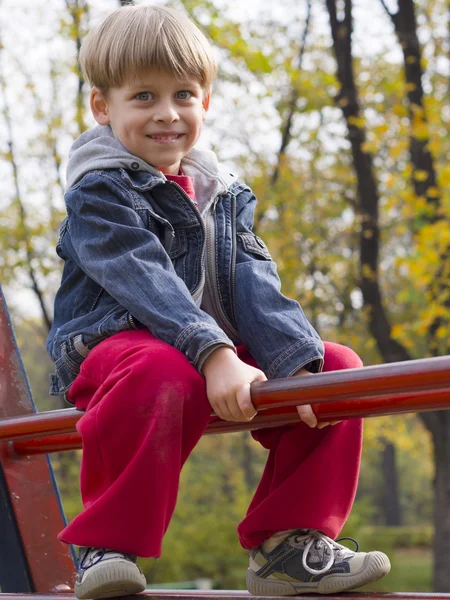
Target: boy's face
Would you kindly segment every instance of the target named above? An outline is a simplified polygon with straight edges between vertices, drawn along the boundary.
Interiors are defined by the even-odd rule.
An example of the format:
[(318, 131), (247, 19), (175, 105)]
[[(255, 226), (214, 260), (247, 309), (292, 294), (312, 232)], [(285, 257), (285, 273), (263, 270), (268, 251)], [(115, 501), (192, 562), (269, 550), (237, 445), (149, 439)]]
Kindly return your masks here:
[(115, 135), (127, 149), (131, 153), (167, 174), (178, 174), (181, 160), (198, 140), (209, 105), (209, 94), (205, 93), (198, 81), (181, 81), (170, 74), (152, 70), (139, 75), (117, 88), (109, 89), (106, 96), (95, 87), (91, 93), (91, 108), (96, 121), (102, 125), (110, 125)]

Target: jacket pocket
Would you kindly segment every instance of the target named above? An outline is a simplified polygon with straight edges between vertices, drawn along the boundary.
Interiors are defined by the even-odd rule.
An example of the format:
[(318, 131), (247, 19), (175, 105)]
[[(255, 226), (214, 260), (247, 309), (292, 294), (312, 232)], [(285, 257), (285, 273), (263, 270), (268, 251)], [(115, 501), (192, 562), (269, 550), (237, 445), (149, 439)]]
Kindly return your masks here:
[[(85, 346), (81, 334), (77, 334), (71, 338), (66, 340), (61, 343), (61, 355), (59, 362), (61, 362), (76, 376), (79, 372), (81, 364), (91, 350)], [(58, 360), (56, 365), (58, 366)]]
[(63, 248), (63, 241), (66, 233), (68, 229), (68, 219), (66, 216), (62, 222), (60, 227), (58, 240), (56, 246), (56, 252), (59, 257), (65, 259), (66, 257)]
[(172, 260), (184, 255), (187, 251), (187, 237), (185, 229), (177, 229), (172, 237), (170, 245), (166, 250), (169, 256)]
[[(97, 332), (98, 330), (98, 336), (101, 340), (110, 337), (115, 334), (130, 329), (130, 321), (129, 319), (130, 313), (124, 309), (119, 311), (117, 307), (115, 307), (109, 311), (98, 325)], [(86, 346), (91, 347), (91, 341), (88, 341)]]
[(237, 232), (237, 238), (241, 243), (245, 251), (252, 254), (263, 258), (267, 260), (272, 260), (270, 253), (263, 240), (256, 235), (252, 233), (248, 232)]
[(174, 229), (168, 220), (161, 217), (147, 207), (143, 208), (140, 207), (135, 209), (143, 222), (145, 227), (157, 237), (172, 261), (187, 253), (187, 237), (185, 229)]

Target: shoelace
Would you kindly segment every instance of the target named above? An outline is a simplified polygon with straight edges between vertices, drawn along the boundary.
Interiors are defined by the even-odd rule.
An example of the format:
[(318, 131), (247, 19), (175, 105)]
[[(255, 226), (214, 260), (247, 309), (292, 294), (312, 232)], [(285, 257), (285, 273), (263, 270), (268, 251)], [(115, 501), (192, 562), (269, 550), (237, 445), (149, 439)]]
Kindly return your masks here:
[(85, 561), (88, 556), (90, 553), (89, 547), (88, 549), (87, 547), (83, 554), (80, 561), (80, 568), (82, 569), (86, 569), (95, 565), (101, 561), (104, 556), (106, 552), (106, 549), (102, 548), (98, 549), (98, 553), (95, 560), (89, 564), (85, 566)]
[[(357, 541), (349, 537), (340, 538), (339, 540), (335, 541), (319, 532), (311, 532), (305, 541), (302, 558), (302, 565), (305, 570), (313, 575), (318, 575), (322, 574), (332, 567), (335, 561), (334, 552), (334, 548), (339, 551), (346, 550), (351, 553), (352, 551), (338, 543), (338, 541), (350, 540), (354, 542), (356, 546), (356, 552), (358, 551), (359, 545)], [(318, 548), (318, 542), (322, 543), (330, 553), (330, 557), (325, 567), (321, 569), (314, 569), (308, 566), (306, 562), (309, 552), (314, 543), (316, 543)], [(302, 538), (304, 536), (295, 536), (295, 541)]]
[(135, 563), (135, 556), (125, 553), (118, 553), (114, 551), (103, 548), (96, 549), (97, 554), (95, 555), (88, 564), (84, 564), (88, 556), (92, 551), (88, 546), (80, 555), (80, 568), (85, 569), (89, 568), (95, 565), (101, 561), (107, 553), (121, 555)]

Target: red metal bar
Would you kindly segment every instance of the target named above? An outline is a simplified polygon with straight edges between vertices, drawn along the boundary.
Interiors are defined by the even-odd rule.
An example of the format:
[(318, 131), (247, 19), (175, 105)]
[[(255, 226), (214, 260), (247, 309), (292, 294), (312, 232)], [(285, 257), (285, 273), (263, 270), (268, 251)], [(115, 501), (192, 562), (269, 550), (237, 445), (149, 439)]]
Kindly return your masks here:
[[(426, 392), (393, 395), (370, 398), (357, 398), (341, 401), (328, 402), (327, 400), (316, 400), (313, 409), (319, 422), (323, 422), (353, 418), (364, 418), (381, 416), (391, 414), (401, 414), (411, 412), (424, 412), (434, 410), (450, 409), (450, 389)], [(217, 419), (211, 422), (206, 433), (228, 433), (265, 427), (271, 427), (298, 422), (298, 416), (295, 406), (287, 406), (282, 399), (278, 405), (260, 413), (250, 422), (238, 423)]]
[[(312, 403), (319, 421), (335, 420), (360, 417), (369, 417), (410, 412), (450, 409), (450, 357), (435, 358), (326, 373), (309, 378), (287, 378), (252, 385), (252, 400), (260, 412), (251, 422), (239, 423), (223, 421), (214, 416), (205, 434), (226, 433), (281, 425), (299, 421), (294, 405)], [(81, 437), (74, 432), (76, 421), (84, 414), (72, 408), (33, 415), (0, 420), (0, 440), (14, 440), (11, 450), (19, 456), (81, 448)], [(53, 432), (71, 432), (70, 435), (47, 435)], [(15, 439), (38, 435), (29, 439)]]
[[(376, 398), (384, 403), (395, 403), (395, 399), (409, 395), (410, 399), (418, 398), (410, 412), (417, 410), (430, 410), (449, 408), (446, 404), (445, 395), (434, 403), (425, 399), (431, 391), (450, 389), (450, 356), (433, 358), (324, 373), (310, 377), (297, 378), (293, 377), (252, 384), (252, 402), (259, 411), (265, 411), (282, 406), (292, 406), (309, 403), (313, 404), (352, 400), (367, 401), (367, 408), (374, 403)], [(2, 419), (0, 423), (0, 441), (31, 436), (37, 434), (42, 435), (74, 431), (76, 423), (83, 413), (74, 409), (63, 409), (29, 415)], [(346, 409), (351, 404), (345, 404)]]
[(313, 408), (319, 422), (337, 420), (344, 418), (373, 417), (390, 415), (391, 414), (402, 414), (414, 412), (427, 412), (437, 410), (445, 410), (450, 408), (450, 388), (437, 390), (425, 391), (417, 393), (402, 393), (395, 396), (384, 396), (371, 399), (357, 399), (346, 401), (337, 401), (325, 404), (314, 404)]
[(302, 404), (313, 404), (317, 402), (332, 402), (338, 400), (343, 401), (355, 398), (361, 399), (366, 398), (383, 397), (405, 393), (414, 394), (418, 392), (441, 389), (450, 387), (450, 356), (439, 357), (394, 363), (323, 373), (314, 377), (288, 378), (271, 380), (266, 382), (252, 384), (252, 400), (255, 407), (266, 410), (280, 405), (291, 406)]
[(11, 456), (29, 456), (39, 454), (48, 454), (56, 452), (81, 449), (82, 444), (81, 435), (75, 432), (73, 433), (61, 434), (17, 440), (10, 442), (10, 452)]
[(75, 427), (78, 420), (84, 413), (75, 409), (61, 409), (50, 411), (14, 416), (6, 418), (0, 420), (0, 441), (13, 440), (19, 438), (24, 438), (36, 435), (41, 436), (49, 434), (65, 433), (75, 431)]

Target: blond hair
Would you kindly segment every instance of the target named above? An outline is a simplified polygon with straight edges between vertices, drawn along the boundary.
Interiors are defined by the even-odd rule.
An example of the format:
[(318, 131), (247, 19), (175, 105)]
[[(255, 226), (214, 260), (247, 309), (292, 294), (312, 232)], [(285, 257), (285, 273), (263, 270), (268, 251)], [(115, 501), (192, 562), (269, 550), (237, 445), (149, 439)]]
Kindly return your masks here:
[(105, 91), (112, 87), (120, 87), (131, 78), (146, 71), (155, 69), (168, 72), (181, 79), (196, 79), (205, 90), (209, 89), (217, 73), (217, 67), (209, 41), (189, 17), (180, 12), (161, 6), (139, 5), (122, 7), (112, 13), (96, 28), (90, 31), (82, 43), (79, 56), (80, 64), (85, 79), (93, 86)]

